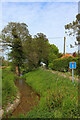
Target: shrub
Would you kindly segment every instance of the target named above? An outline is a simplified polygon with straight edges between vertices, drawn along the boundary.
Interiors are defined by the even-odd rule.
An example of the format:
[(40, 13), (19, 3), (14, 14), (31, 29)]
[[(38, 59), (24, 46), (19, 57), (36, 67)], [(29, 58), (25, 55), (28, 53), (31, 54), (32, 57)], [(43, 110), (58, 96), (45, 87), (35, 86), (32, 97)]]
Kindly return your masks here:
[[(61, 59), (61, 58), (53, 60), (52, 63), (50, 63), (48, 67), (54, 70), (58, 71), (65, 72), (69, 70), (69, 62), (75, 61), (76, 63), (77, 69), (76, 67), (75, 73), (78, 74), (79, 64), (80, 58), (76, 57), (78, 58), (67, 57), (69, 58), (65, 58)], [(79, 60), (78, 61), (78, 59), (79, 59)]]

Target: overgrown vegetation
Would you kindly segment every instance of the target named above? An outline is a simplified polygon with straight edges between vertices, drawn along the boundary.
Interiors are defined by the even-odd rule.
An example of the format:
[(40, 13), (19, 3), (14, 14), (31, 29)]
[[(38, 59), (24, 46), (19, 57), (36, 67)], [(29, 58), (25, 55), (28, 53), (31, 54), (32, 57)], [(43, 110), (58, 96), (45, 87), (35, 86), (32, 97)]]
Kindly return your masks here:
[[(4, 51), (8, 49), (8, 56), (9, 58), (12, 62), (12, 66), (17, 75), (19, 76), (21, 73), (22, 72), (21, 69), (26, 69), (28, 71), (30, 71), (40, 66), (40, 63), (43, 62), (45, 63), (48, 68), (48, 65), (52, 60), (57, 58), (63, 55), (61, 54), (59, 54), (59, 50), (54, 44), (50, 44), (48, 40), (48, 39), (45, 34), (41, 33), (36, 33), (38, 34), (33, 36), (35, 37), (33, 39), (31, 35), (30, 35), (28, 30), (28, 26), (24, 23), (9, 22), (7, 26), (1, 31), (1, 35), (0, 36), (2, 40), (1, 42), (3, 43), (3, 49)], [(6, 62), (4, 61), (3, 61), (4, 63)], [(26, 68), (27, 66), (27, 69)]]
[(17, 91), (17, 88), (14, 83), (15, 78), (16, 78), (13, 72), (10, 71), (10, 67), (7, 68), (2, 70), (2, 105), (4, 106), (8, 104), (9, 103), (13, 103), (11, 102), (15, 99)]
[(0, 108), (2, 105), (2, 69), (0, 67)]
[[(2, 40), (3, 46), (2, 50), (7, 51), (5, 50), (9, 49), (8, 54), (10, 56), (8, 56), (11, 61), (10, 63), (7, 59), (6, 61), (1, 56), (0, 62), (2, 58), (2, 62), (1, 66), (7, 67), (10, 64), (12, 66), (12, 70), (17, 74), (18, 77), (23, 71), (24, 73), (28, 72), (30, 72), (24, 75), (24, 78), (26, 78), (26, 82), (39, 94), (40, 94), (41, 98), (38, 106), (34, 108), (31, 112), (28, 113), (26, 117), (31, 118), (75, 118), (79, 117), (78, 107), (78, 83), (76, 82), (72, 83), (72, 81), (57, 74), (53, 74), (49, 71), (43, 70), (38, 68), (41, 64), (39, 63), (43, 62), (45, 63), (47, 68), (50, 68), (57, 71), (65, 72), (69, 71), (69, 62), (71, 61), (75, 61), (77, 65), (77, 69), (75, 70), (75, 74), (80, 74), (80, 58), (65, 58), (61, 59), (62, 54), (58, 52), (60, 51), (59, 50), (54, 44), (50, 44), (47, 37), (42, 33), (38, 33), (33, 37), (29, 34), (28, 27), (25, 23), (23, 23), (9, 22), (7, 26), (5, 26), (3, 30), (2, 29), (0, 37)], [(2, 78), (3, 82), (2, 87), (3, 91), (2, 93), (3, 103), (2, 101), (3, 106), (10, 102), (12, 103), (15, 98), (17, 90), (17, 89), (14, 83), (15, 77), (14, 73), (12, 72), (11, 72), (10, 68), (6, 68), (8, 69), (3, 69), (2, 73)], [(67, 24), (65, 27), (66, 33), (67, 33), (69, 29), (73, 30), (74, 32), (69, 32), (69, 36), (73, 34), (77, 28), (75, 25), (79, 25), (77, 21), (73, 21), (73, 23)], [(80, 37), (79, 36), (77, 37), (78, 47), (79, 45)], [(80, 31), (77, 31), (77, 35), (80, 35)], [(76, 17), (78, 21), (80, 19), (78, 19), (80, 15)], [(74, 57), (76, 57), (76, 54), (74, 54)], [(77, 27), (79, 28), (80, 26)]]
[(76, 65), (77, 67), (75, 71), (74, 69), (75, 73), (75, 74), (79, 74), (78, 71), (79, 71), (79, 67), (80, 63), (78, 62), (80, 62), (80, 58), (76, 57), (77, 58), (67, 57), (69, 58), (65, 58), (61, 59), (61, 58), (53, 60), (52, 63), (50, 63), (48, 67), (54, 70), (64, 72), (70, 71), (69, 66), (69, 62), (75, 61), (76, 63)]
[(66, 78), (62, 77), (64, 76), (59, 76), (58, 74), (54, 74), (49, 71), (48, 71), (41, 69), (37, 69), (24, 75), (24, 78), (26, 78), (26, 82), (39, 94), (40, 94), (41, 98), (40, 99), (39, 105), (32, 110), (32, 111), (28, 113), (26, 117), (29, 118), (75, 118), (79, 117), (78, 108), (78, 83), (76, 82), (72, 83), (72, 81), (70, 79)]

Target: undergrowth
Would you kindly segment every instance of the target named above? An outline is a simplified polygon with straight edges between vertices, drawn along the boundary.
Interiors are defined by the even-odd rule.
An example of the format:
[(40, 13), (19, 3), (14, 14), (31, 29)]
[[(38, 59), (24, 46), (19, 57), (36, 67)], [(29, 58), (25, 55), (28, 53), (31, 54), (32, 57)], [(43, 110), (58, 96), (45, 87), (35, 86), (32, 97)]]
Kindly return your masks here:
[(5, 107), (8, 103), (13, 103), (14, 98), (15, 99), (17, 91), (17, 87), (16, 87), (14, 82), (16, 78), (16, 77), (13, 72), (10, 71), (10, 68), (5, 68), (7, 69), (3, 69), (2, 72), (2, 105), (4, 109)]
[(44, 69), (39, 69), (35, 70), (31, 72), (27, 73), (23, 76), (26, 80), (26, 84), (27, 83), (39, 94), (40, 94), (41, 98), (40, 96), (40, 101), (37, 107), (36, 107), (25, 116), (28, 118), (77, 118), (79, 117), (78, 106), (78, 83), (75, 81), (73, 84), (72, 81), (68, 78), (64, 78), (64, 77), (57, 74), (53, 74), (52, 72), (43, 70)]

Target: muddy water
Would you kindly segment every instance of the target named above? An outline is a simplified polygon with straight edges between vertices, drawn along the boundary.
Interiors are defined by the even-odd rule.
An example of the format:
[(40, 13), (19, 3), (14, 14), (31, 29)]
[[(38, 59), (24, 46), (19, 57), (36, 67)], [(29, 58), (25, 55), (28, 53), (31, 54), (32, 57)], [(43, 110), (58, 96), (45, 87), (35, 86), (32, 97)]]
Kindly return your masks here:
[(40, 98), (40, 96), (36, 94), (28, 84), (26, 84), (24, 80), (20, 79), (21, 80), (16, 80), (16, 82), (15, 83), (18, 88), (21, 95), (21, 101), (17, 108), (16, 109), (13, 113), (13, 115), (17, 117), (19, 114), (24, 114), (24, 115), (28, 113), (26, 112), (29, 112), (32, 108), (33, 106), (37, 105)]

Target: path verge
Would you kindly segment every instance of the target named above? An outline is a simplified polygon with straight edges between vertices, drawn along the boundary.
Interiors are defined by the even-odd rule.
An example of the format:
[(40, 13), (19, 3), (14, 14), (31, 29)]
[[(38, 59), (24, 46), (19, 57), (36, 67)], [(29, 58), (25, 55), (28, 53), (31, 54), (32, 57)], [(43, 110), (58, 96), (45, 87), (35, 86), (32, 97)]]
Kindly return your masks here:
[(13, 104), (11, 104), (9, 103), (5, 109), (4, 111), (1, 107), (0, 112), (0, 119), (2, 119), (4, 115), (5, 112), (7, 116), (9, 113), (9, 112), (13, 112), (19, 104), (20, 102), (20, 95), (19, 91), (16, 98), (13, 102)]

